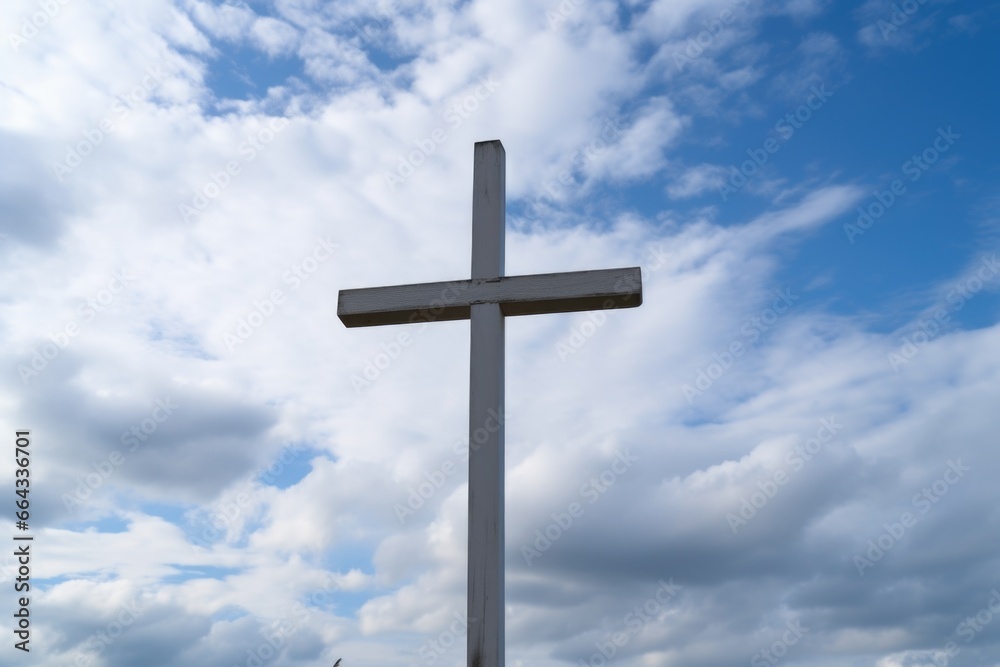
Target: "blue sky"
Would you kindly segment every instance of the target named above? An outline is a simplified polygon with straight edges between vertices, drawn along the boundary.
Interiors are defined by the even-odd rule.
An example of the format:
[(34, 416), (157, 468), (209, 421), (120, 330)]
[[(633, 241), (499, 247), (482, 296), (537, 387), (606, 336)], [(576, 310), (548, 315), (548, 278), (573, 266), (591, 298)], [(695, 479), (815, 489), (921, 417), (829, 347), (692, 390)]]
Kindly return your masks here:
[[(506, 656), (511, 665), (900, 667), (1000, 665), (996, 420), (1000, 384), (1000, 179), (998, 3), (945, 1), (732, 0), (384, 2), (142, 0), (90, 6), (71, 0), (16, 0), (0, 8), (0, 149), (0, 332), (4, 337), (0, 425), (32, 431), (32, 662), (40, 666), (320, 666), (463, 665), (467, 515), (468, 323), (346, 330), (335, 314), (340, 289), (465, 278), (468, 274), (473, 144), (499, 138), (507, 151), (507, 275), (636, 266), (642, 269), (645, 302), (636, 310), (513, 318), (507, 322), (506, 525)], [(14, 607), (12, 556), (0, 557), (6, 609)], [(0, 663), (26, 659), (8, 641)], [(14, 462), (4, 458), (0, 476), (13, 486)]]

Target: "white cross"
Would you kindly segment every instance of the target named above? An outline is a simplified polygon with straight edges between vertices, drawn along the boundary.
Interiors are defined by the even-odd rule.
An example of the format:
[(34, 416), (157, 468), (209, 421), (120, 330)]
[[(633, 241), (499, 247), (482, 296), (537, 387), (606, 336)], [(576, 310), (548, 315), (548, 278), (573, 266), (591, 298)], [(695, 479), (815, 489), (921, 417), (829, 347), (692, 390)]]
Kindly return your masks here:
[(468, 606), (467, 667), (504, 667), (504, 317), (640, 306), (642, 297), (640, 268), (618, 269), (504, 277), (505, 197), (505, 151), (500, 141), (476, 142), (474, 155), (471, 280), (346, 290), (339, 292), (338, 315), (346, 327), (353, 327), (464, 319), (471, 319), (468, 551)]

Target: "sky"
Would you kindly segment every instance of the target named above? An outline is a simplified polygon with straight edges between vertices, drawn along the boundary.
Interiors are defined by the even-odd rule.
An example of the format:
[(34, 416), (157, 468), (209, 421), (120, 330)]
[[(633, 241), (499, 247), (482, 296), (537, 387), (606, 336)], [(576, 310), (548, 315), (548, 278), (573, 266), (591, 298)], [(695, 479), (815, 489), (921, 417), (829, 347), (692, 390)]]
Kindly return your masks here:
[[(467, 321), (346, 329), (336, 316), (338, 290), (469, 278), (474, 142), (500, 139), (506, 150), (506, 275), (640, 266), (644, 299), (640, 308), (510, 318), (506, 323), (506, 661), (516, 667), (1000, 666), (999, 490), (1000, 348), (999, 3), (934, 0), (731, 0), (391, 1), (13, 0), (0, 5), (0, 408), (2, 511), (10, 541), (0, 554), (4, 638), (0, 664), (48, 667), (330, 667), (460, 666), (465, 662), (469, 339)], [(28, 577), (14, 553), (28, 544)]]

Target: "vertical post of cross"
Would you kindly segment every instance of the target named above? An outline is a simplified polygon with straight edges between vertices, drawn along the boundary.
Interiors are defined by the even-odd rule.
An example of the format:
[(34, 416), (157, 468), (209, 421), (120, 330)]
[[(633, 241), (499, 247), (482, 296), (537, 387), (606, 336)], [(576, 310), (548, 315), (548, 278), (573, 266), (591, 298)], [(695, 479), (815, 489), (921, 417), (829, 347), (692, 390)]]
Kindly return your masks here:
[[(469, 470), (467, 667), (504, 667), (504, 335), (504, 316), (499, 303), (471, 304)], [(472, 279), (498, 279), (504, 276), (505, 218), (505, 152), (500, 140), (475, 143), (473, 186), (472, 245)]]
[[(471, 319), (470, 377), (467, 656), (467, 667), (504, 667), (504, 333), (505, 317), (640, 306), (642, 302), (641, 271), (639, 267), (504, 277), (505, 197), (505, 151), (500, 141), (476, 142), (474, 162), (472, 257), (472, 279), (456, 282), (415, 284), (339, 291), (338, 315), (346, 327), (357, 327), (412, 323), (418, 318), (437, 317), (442, 320)], [(443, 308), (440, 296), (458, 285), (458, 296)]]

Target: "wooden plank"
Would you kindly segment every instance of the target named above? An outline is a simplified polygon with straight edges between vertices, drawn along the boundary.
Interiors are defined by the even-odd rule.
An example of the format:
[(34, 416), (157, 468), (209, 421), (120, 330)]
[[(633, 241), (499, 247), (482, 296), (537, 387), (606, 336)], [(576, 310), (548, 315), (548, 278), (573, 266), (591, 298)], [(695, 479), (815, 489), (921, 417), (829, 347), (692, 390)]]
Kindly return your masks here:
[(593, 310), (608, 308), (628, 308), (640, 306), (642, 300), (641, 271), (639, 267), (624, 268), (511, 277), (509, 282), (494, 286), (487, 290), (487, 298), (492, 302), (500, 303), (506, 316), (513, 316)]
[(467, 665), (478, 667), (504, 667), (504, 616), (505, 612), (504, 545), (504, 347), (504, 317), (497, 303), (471, 305), (471, 328), (468, 515), (467, 634)]
[(513, 316), (601, 309), (638, 307), (642, 302), (641, 272), (639, 267), (505, 277), (497, 279), (479, 279), (345, 290), (339, 291), (338, 316), (346, 327), (356, 327), (434, 321), (469, 319), (469, 306), (475, 303), (499, 303), (505, 316)]
[[(470, 322), (470, 387), (467, 608), (467, 667), (504, 667), (505, 606), (504, 601), (504, 436), (502, 416), (504, 409), (504, 315), (499, 304), (469, 301), (468, 306)], [(476, 142), (473, 182), (472, 251), (471, 282), (479, 289), (499, 285), (504, 272), (505, 220), (505, 152), (500, 141)]]
[(472, 279), (493, 279), (504, 276), (505, 237), (505, 150), (499, 140), (474, 143), (474, 154), (472, 233), (472, 267), (470, 275)]
[(346, 327), (356, 327), (465, 319), (469, 318), (469, 300), (465, 297), (474, 281), (457, 281), (343, 290), (339, 292), (337, 314)]

